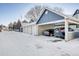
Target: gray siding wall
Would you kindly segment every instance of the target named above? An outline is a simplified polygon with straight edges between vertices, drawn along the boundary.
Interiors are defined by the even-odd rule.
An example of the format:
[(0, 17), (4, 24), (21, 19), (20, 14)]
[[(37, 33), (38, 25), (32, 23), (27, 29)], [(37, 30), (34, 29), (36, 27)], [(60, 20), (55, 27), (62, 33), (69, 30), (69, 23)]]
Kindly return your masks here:
[(37, 23), (37, 24), (49, 22), (59, 20), (63, 20), (65, 18), (61, 16), (48, 10), (45, 10), (44, 12)]

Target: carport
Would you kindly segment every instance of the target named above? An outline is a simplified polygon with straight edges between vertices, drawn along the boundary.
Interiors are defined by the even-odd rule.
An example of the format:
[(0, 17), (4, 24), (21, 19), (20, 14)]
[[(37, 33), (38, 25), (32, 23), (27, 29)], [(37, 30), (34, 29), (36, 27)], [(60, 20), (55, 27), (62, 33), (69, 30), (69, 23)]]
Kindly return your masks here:
[(27, 30), (26, 32), (31, 34), (34, 35), (41, 35), (44, 30), (49, 29), (55, 29), (53, 28), (64, 26), (65, 32), (64, 30), (65, 34), (65, 40), (67, 41), (73, 39), (74, 39), (74, 33), (76, 32), (69, 32), (68, 29), (69, 25), (72, 24), (79, 24), (79, 20), (74, 18), (75, 17), (70, 17), (65, 15), (62, 13), (60, 13), (56, 11), (49, 8), (44, 8), (41, 12), (39, 16), (37, 18), (35, 22), (34, 20), (34, 22), (29, 24), (26, 26)]
[(79, 24), (79, 21), (77, 19), (71, 18), (66, 18), (63, 20), (56, 21), (44, 23), (42, 24), (38, 24), (38, 34), (41, 35), (44, 30), (48, 29), (52, 29), (56, 28), (55, 24), (58, 24), (57, 28), (58, 27), (65, 27), (65, 41), (70, 41), (68, 40), (74, 39), (74, 33), (76, 32), (70, 32), (68, 31), (69, 25), (70, 24), (77, 24), (75, 25)]
[(44, 30), (50, 29), (54, 29), (55, 28), (55, 24), (59, 23), (58, 24), (65, 22), (63, 21), (65, 20), (60, 20), (56, 21), (48, 22), (46, 23), (38, 24), (38, 35), (41, 35)]

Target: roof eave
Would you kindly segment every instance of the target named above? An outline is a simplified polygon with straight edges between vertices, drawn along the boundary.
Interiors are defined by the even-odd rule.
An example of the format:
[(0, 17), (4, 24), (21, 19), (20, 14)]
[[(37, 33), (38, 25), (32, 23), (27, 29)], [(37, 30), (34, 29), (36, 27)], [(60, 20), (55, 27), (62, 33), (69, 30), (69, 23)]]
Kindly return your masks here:
[(52, 24), (64, 22), (66, 21), (62, 19), (62, 20), (55, 21), (51, 22), (48, 22), (39, 24), (37, 25), (41, 25)]

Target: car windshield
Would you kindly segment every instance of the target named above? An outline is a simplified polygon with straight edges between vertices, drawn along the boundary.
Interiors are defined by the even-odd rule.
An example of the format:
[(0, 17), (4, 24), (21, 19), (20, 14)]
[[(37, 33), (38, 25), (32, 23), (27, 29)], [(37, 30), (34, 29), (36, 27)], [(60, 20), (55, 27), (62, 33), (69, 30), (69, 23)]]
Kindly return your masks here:
[(69, 31), (75, 31), (71, 28), (68, 28)]

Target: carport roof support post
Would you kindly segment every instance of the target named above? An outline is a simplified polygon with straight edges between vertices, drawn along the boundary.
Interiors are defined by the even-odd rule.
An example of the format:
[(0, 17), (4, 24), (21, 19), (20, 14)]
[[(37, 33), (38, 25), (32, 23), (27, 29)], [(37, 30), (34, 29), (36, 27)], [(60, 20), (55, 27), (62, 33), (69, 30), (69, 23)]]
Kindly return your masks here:
[(70, 40), (68, 38), (68, 22), (66, 18), (65, 21), (65, 41), (66, 41)]

